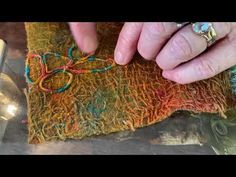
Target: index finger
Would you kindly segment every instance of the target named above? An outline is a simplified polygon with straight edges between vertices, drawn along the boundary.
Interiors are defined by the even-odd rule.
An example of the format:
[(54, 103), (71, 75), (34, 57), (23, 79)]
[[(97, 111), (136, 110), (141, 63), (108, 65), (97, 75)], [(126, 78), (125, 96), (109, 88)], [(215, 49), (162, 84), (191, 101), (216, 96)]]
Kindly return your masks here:
[(69, 25), (73, 36), (77, 44), (80, 49), (81, 50), (86, 53), (94, 53), (98, 46), (97, 36), (96, 29), (96, 23), (90, 22), (70, 22)]

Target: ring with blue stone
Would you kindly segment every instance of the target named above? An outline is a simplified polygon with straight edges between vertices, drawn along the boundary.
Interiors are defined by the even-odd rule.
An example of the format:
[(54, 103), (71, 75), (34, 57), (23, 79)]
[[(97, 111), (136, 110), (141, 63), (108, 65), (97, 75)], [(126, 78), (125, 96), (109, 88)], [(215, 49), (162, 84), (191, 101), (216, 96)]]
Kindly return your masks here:
[(192, 24), (192, 28), (193, 30), (196, 34), (201, 36), (205, 38), (207, 42), (207, 46), (209, 47), (210, 46), (214, 43), (216, 42), (216, 36), (217, 38), (216, 30), (214, 28), (212, 23), (208, 22), (196, 22)]

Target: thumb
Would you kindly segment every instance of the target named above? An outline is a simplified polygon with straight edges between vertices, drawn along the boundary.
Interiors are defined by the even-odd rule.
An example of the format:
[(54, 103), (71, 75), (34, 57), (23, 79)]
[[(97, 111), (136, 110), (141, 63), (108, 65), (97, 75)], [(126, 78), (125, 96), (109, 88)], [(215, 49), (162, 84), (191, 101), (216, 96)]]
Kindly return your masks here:
[(73, 36), (78, 46), (82, 52), (89, 53), (94, 53), (98, 46), (97, 36), (96, 29), (96, 23), (88, 22), (70, 22), (69, 25)]

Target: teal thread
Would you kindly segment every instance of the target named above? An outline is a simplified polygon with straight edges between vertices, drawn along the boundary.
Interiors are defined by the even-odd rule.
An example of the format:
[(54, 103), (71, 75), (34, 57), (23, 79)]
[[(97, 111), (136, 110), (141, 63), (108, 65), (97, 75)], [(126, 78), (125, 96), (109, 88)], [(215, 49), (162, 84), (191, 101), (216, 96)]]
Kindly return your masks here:
[(231, 86), (233, 94), (235, 94), (236, 96), (236, 66), (235, 66), (231, 68), (230, 71), (230, 78)]
[(95, 61), (96, 57), (95, 59), (95, 56), (90, 56), (89, 58), (88, 56), (88, 61)]
[(26, 65), (25, 70), (26, 81), (31, 84), (33, 83), (33, 81), (30, 77), (30, 68), (31, 67), (27, 66)]

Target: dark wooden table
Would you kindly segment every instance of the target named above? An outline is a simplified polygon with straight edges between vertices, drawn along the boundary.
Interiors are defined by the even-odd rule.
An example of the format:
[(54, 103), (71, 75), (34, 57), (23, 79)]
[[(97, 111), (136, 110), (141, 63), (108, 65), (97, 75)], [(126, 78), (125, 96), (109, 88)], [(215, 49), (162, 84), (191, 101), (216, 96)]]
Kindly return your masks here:
[[(139, 129), (134, 132), (124, 132), (116, 133), (105, 136), (100, 136), (88, 138), (81, 140), (70, 140), (63, 142), (55, 142), (39, 145), (29, 145), (27, 142), (27, 124), (23, 121), (27, 119), (27, 113), (26, 100), (23, 93), (21, 98), (19, 98), (22, 106), (22, 113), (18, 116), (8, 121), (0, 120), (0, 154), (215, 154), (212, 148), (206, 144), (206, 139), (200, 130), (201, 125), (205, 122), (191, 117), (189, 113), (181, 112), (176, 113), (169, 118), (162, 122), (145, 128)], [(0, 23), (0, 38), (5, 39), (8, 43), (8, 52), (6, 64), (3, 71), (8, 74), (16, 84), (21, 92), (26, 88), (26, 84), (24, 76), (24, 59), (27, 51), (26, 42), (26, 37), (23, 23)]]

